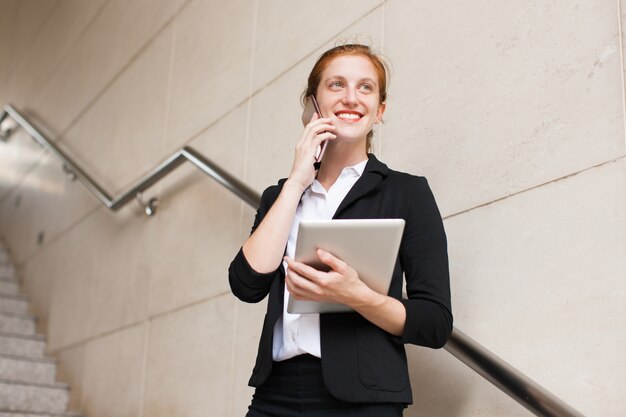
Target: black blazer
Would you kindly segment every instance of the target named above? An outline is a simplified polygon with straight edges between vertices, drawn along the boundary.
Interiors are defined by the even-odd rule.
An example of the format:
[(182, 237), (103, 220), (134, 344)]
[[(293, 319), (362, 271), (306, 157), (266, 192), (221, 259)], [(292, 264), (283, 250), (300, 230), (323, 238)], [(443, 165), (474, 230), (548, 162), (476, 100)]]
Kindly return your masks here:
[[(362, 218), (403, 218), (406, 224), (389, 292), (390, 296), (398, 299), (404, 304), (407, 314), (403, 337), (396, 337), (375, 326), (357, 313), (326, 313), (320, 315), (321, 361), (324, 381), (330, 393), (338, 399), (351, 402), (381, 402), (412, 403), (412, 393), (410, 385), (404, 344), (408, 343), (435, 348), (444, 346), (452, 330), (452, 321), (446, 236), (438, 208), (425, 178), (391, 170), (370, 154), (369, 160), (362, 175), (339, 206), (333, 218), (339, 219)], [(229, 267), (229, 280), (232, 291), (240, 299), (246, 302), (258, 302), (270, 295), (261, 335), (256, 363), (248, 385), (257, 387), (267, 379), (272, 369), (273, 329), (283, 310), (284, 294), (284, 270), (282, 266), (270, 273), (260, 274), (253, 270), (240, 250)], [(277, 184), (265, 190), (252, 229), (254, 231), (279, 195), (285, 178)], [(406, 278), (408, 299), (402, 299), (402, 273)]]

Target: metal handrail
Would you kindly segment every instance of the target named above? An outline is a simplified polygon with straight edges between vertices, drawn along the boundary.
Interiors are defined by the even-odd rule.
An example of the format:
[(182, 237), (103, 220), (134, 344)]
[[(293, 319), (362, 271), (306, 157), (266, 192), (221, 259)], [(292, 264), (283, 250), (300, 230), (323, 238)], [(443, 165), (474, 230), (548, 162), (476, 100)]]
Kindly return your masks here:
[[(143, 178), (117, 197), (112, 198), (72, 160), (40, 132), (11, 105), (6, 104), (0, 117), (0, 126), (8, 114), (33, 137), (36, 141), (59, 157), (67, 170), (75, 175), (78, 180), (111, 210), (117, 210), (123, 206), (187, 160), (238, 196), (255, 209), (260, 203), (260, 194), (243, 183), (190, 147), (184, 147), (165, 160)], [(502, 359), (455, 327), (444, 349), (461, 361), (537, 416), (550, 417), (585, 417), (576, 410)], [(6, 140), (11, 132), (7, 131), (0, 133)]]
[(550, 417), (584, 417), (584, 415), (573, 408), (536, 382), (455, 327), (444, 349), (482, 376), (499, 389), (508, 395), (537, 416)]
[[(116, 211), (135, 198), (144, 204), (141, 200), (141, 193), (153, 185), (188, 160), (206, 174), (210, 176), (254, 208), (258, 207), (258, 201), (260, 201), (260, 194), (207, 158), (191, 147), (186, 146), (177, 151), (121, 194), (113, 198), (75, 162), (56, 145), (36, 128), (21, 114), (12, 105), (6, 104), (0, 116), (0, 125), (8, 115), (30, 134), (29, 135), (43, 147), (53, 153), (61, 160), (66, 171), (81, 182), (85, 187), (109, 209)], [(156, 208), (156, 200), (152, 199), (146, 206), (146, 214), (153, 215)], [(12, 130), (7, 130), (1, 134), (5, 141), (10, 135)]]

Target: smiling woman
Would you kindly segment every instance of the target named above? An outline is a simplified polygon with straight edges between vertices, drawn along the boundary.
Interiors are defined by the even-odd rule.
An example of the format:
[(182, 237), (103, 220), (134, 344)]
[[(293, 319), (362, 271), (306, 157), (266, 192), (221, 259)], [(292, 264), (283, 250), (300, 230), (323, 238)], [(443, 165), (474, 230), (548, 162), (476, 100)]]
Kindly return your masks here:
[[(244, 302), (257, 302), (270, 295), (256, 362), (249, 384), (256, 388), (247, 417), (284, 416), (401, 416), (404, 408), (412, 401), (404, 343), (441, 348), (451, 333), (452, 323), (446, 238), (440, 214), (425, 178), (391, 170), (370, 153), (373, 126), (381, 121), (386, 107), (387, 72), (382, 60), (365, 45), (344, 45), (329, 50), (320, 57), (311, 71), (303, 98), (315, 95), (322, 116), (314, 114), (306, 126), (296, 146), (292, 169), (288, 177), (265, 190), (250, 235), (229, 267), (229, 280), (233, 293)], [(298, 229), (301, 220), (331, 219), (400, 218), (405, 220), (405, 228), (388, 295), (377, 293), (364, 284), (352, 267), (330, 253), (320, 249), (317, 255), (330, 271), (316, 270), (293, 259)], [(290, 314), (286, 309), (288, 297), (304, 300), (342, 303), (354, 309), (352, 313)], [(318, 148), (323, 141), (329, 141), (319, 171), (314, 165)], [(407, 300), (402, 298), (403, 275), (406, 279)]]

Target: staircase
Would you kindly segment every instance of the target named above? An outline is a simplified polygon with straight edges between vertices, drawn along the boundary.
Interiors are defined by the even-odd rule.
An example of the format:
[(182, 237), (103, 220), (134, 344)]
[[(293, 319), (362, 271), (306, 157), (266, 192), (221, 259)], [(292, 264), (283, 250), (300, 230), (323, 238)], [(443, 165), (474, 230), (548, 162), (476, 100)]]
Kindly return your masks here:
[(57, 364), (55, 359), (45, 356), (46, 341), (44, 336), (36, 334), (36, 318), (29, 313), (29, 302), (27, 297), (20, 294), (20, 285), (6, 249), (0, 241), (0, 417), (80, 417), (80, 414), (66, 412), (69, 396), (69, 385), (55, 381)]

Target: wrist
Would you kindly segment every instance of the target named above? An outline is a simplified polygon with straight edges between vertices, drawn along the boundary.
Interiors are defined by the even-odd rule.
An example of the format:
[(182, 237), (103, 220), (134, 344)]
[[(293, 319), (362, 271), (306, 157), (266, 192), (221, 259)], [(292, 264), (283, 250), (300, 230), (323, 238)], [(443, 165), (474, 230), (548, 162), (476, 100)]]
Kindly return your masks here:
[(366, 310), (371, 308), (375, 308), (385, 303), (385, 296), (382, 295), (373, 290), (363, 283), (361, 287), (360, 291), (356, 292), (356, 296), (354, 300), (349, 307), (351, 307), (358, 311)]
[(299, 198), (300, 197), (307, 187), (308, 186), (306, 186), (300, 182), (290, 177), (286, 181), (283, 186), (283, 190), (286, 190), (298, 193)]

